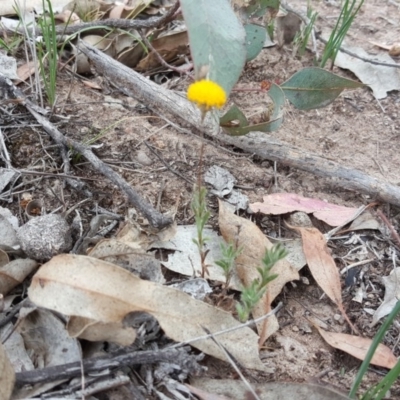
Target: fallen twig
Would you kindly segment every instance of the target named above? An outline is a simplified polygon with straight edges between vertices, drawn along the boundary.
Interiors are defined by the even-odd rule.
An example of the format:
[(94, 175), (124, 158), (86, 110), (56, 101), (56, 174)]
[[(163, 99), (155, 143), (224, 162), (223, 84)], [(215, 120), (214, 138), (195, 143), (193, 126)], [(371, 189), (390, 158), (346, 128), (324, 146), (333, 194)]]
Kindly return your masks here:
[[(169, 349), (168, 350), (146, 351), (128, 351), (124, 354), (83, 360), (83, 369), (85, 374), (97, 372), (109, 369), (121, 368), (127, 366), (147, 364), (151, 364), (161, 362), (172, 362), (181, 366), (187, 369), (191, 369), (191, 373), (199, 372), (201, 368), (197, 363), (195, 356), (187, 354), (183, 349)], [(32, 384), (69, 379), (81, 375), (81, 361), (69, 363), (61, 365), (16, 373), (16, 385)]]
[(283, 164), (327, 178), (336, 178), (335, 185), (345, 189), (362, 192), (371, 196), (378, 200), (400, 206), (400, 188), (396, 186), (370, 176), (360, 171), (346, 167), (278, 140), (266, 133), (254, 132), (242, 137), (234, 137), (223, 133), (213, 115), (207, 115), (202, 123), (201, 118), (201, 113), (185, 96), (164, 88), (152, 82), (91, 46), (80, 41), (80, 50), (91, 60), (98, 72), (104, 75), (117, 87), (124, 88), (124, 92), (157, 112), (174, 116), (190, 124), (196, 129), (209, 136), (218, 137), (219, 141), (235, 146), (259, 157), (264, 160), (278, 161)]
[(21, 99), (21, 103), (25, 106), (60, 148), (64, 147), (72, 149), (81, 154), (91, 163), (94, 168), (105, 176), (125, 192), (131, 204), (141, 212), (148, 220), (152, 226), (160, 229), (172, 223), (172, 218), (160, 213), (126, 182), (122, 177), (106, 164), (101, 161), (90, 149), (80, 143), (66, 137), (45, 117), (39, 111), (43, 111), (40, 107), (33, 103), (18, 89), (12, 84), (10, 80), (0, 75), (0, 92), (2, 92), (5, 98), (16, 98)]

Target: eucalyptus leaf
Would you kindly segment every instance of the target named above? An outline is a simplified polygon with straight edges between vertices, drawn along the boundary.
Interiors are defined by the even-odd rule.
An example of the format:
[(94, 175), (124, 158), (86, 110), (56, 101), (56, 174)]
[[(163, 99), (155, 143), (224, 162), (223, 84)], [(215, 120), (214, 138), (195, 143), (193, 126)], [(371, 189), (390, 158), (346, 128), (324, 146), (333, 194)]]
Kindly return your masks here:
[(220, 125), (227, 128), (232, 127), (233, 123), (235, 123), (237, 127), (243, 127), (248, 126), (248, 122), (247, 119), (243, 113), (237, 106), (238, 105), (233, 105), (220, 119)]
[(280, 0), (251, 0), (249, 5), (247, 7), (243, 7), (242, 11), (246, 14), (247, 18), (262, 17), (264, 16), (268, 8), (270, 8), (278, 10), (280, 5)]
[(273, 112), (268, 121), (253, 125), (249, 125), (247, 119), (242, 111), (234, 104), (220, 119), (220, 125), (230, 136), (243, 136), (253, 131), (270, 132), (277, 130), (281, 125), (283, 121), (283, 106), (285, 101), (285, 97), (283, 91), (278, 85), (272, 84), (268, 92), (269, 95), (273, 103)]
[(296, 108), (304, 110), (313, 109), (327, 106), (337, 98), (344, 89), (353, 89), (365, 86), (365, 84), (341, 77), (323, 69), (314, 67), (309, 67), (297, 72), (288, 80), (281, 85), (281, 87), (286, 97)]
[(189, 35), (189, 41), (197, 79), (202, 78), (203, 70), (208, 69), (208, 78), (218, 83), (225, 91), (228, 95), (240, 76), (246, 60), (245, 31), (227, 0), (180, 0), (182, 11)]
[(244, 28), (246, 32), (246, 50), (247, 52), (246, 61), (249, 61), (257, 57), (257, 56), (261, 51), (264, 45), (267, 33), (265, 27), (255, 24), (245, 24)]

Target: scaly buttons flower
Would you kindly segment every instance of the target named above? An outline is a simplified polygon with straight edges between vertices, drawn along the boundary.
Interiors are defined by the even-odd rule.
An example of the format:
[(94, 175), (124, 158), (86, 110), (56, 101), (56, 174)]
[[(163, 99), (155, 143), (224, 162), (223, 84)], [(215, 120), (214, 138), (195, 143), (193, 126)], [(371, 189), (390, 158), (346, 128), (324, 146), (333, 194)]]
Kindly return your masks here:
[(221, 86), (214, 82), (209, 80), (204, 79), (195, 82), (190, 85), (187, 92), (187, 96), (189, 100), (197, 104), (198, 107), (204, 111), (207, 111), (213, 107), (220, 108), (226, 103), (226, 94), (224, 90)]

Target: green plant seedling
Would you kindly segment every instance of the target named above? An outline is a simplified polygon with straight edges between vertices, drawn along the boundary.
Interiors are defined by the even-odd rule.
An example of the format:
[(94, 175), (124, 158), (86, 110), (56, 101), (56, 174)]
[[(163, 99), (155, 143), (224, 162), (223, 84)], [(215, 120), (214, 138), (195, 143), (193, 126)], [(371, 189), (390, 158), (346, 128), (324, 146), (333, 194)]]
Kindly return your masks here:
[(267, 249), (262, 260), (262, 266), (256, 269), (258, 270), (260, 276), (252, 281), (250, 285), (243, 287), (240, 300), (236, 307), (239, 319), (241, 322), (245, 322), (249, 317), (250, 313), (266, 292), (268, 283), (277, 278), (278, 275), (271, 273), (271, 269), (277, 262), (286, 257), (287, 253), (286, 249), (279, 244), (274, 246), (269, 250)]
[(208, 240), (208, 238), (204, 236), (204, 228), (209, 219), (211, 214), (209, 210), (207, 209), (206, 200), (207, 191), (206, 188), (199, 185), (198, 184), (195, 188), (193, 197), (191, 205), (191, 208), (194, 214), (196, 227), (197, 227), (197, 239), (193, 239), (193, 241), (196, 245), (198, 249), (200, 257), (201, 263), (201, 276), (204, 278), (207, 273), (208, 275), (208, 268), (205, 261), (209, 250), (205, 250), (205, 245)]
[(308, 24), (298, 33), (296, 35), (293, 42), (294, 46), (294, 53), (297, 52), (301, 58), (304, 54), (311, 34), (318, 14), (317, 12), (313, 11), (310, 5), (310, 3), (308, 0), (307, 12)]
[[(38, 50), (40, 70), (48, 100), (51, 106), (54, 106), (55, 100), (58, 55), (57, 44), (57, 39), (54, 14), (50, 0), (43, 0), (43, 8), (44, 12), (48, 12), (48, 16), (40, 19), (38, 23), (42, 31), (43, 41), (38, 43)], [(45, 64), (45, 62), (47, 65), (47, 69)]]
[(223, 270), (225, 278), (225, 288), (228, 288), (232, 274), (234, 270), (235, 265), (235, 261), (242, 251), (242, 248), (238, 248), (232, 243), (222, 243), (221, 245), (222, 259), (216, 261), (215, 264), (221, 267)]

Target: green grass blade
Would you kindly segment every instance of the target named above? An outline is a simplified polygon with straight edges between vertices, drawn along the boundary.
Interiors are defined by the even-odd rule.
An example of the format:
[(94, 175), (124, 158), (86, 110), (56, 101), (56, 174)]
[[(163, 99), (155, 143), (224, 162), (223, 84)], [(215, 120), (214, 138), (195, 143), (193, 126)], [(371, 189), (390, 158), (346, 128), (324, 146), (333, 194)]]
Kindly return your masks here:
[[(375, 337), (372, 343), (362, 364), (350, 391), (349, 396), (351, 398), (355, 398), (356, 393), (367, 370), (371, 360), (378, 346), (382, 340), (386, 332), (392, 324), (394, 319), (400, 311), (400, 301), (398, 301), (393, 309), (387, 318), (382, 325)], [(394, 367), (395, 369), (398, 364)]]

